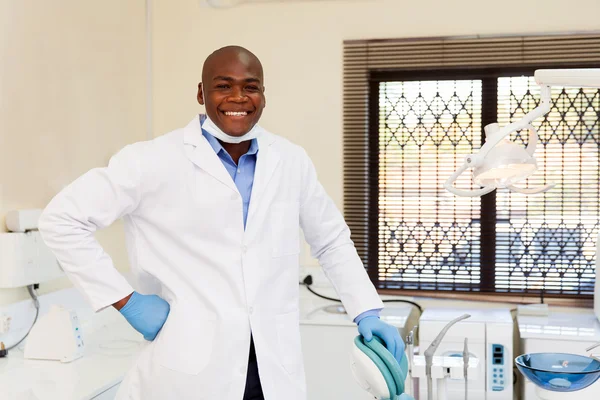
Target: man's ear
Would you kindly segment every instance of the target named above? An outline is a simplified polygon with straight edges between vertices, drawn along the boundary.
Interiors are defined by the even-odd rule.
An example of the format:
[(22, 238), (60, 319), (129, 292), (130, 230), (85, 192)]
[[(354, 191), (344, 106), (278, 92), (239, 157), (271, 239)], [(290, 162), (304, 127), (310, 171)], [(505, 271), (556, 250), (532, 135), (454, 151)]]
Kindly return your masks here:
[(205, 103), (204, 95), (203, 90), (203, 86), (201, 81), (198, 85), (197, 100), (200, 105), (204, 105)]

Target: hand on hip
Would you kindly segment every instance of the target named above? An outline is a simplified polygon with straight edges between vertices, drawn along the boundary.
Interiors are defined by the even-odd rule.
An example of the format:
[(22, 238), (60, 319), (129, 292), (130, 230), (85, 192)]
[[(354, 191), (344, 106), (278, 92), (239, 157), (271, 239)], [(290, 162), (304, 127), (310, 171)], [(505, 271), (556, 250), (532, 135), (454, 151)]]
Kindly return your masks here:
[(145, 295), (133, 292), (132, 296), (125, 305), (120, 309), (120, 313), (124, 316), (131, 326), (143, 335), (144, 339), (151, 341), (154, 339), (164, 324), (168, 316), (170, 310), (170, 306), (168, 302), (156, 295)]

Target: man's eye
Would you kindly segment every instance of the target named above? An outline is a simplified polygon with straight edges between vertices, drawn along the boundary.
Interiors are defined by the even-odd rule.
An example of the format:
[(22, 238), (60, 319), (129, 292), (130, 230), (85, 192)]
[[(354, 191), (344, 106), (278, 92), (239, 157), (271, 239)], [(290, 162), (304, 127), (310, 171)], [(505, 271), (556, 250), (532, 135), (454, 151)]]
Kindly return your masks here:
[(230, 86), (226, 84), (223, 84), (215, 86), (219, 89), (228, 89), (229, 87)]
[(250, 91), (257, 91), (260, 89), (256, 86), (247, 86), (246, 89)]

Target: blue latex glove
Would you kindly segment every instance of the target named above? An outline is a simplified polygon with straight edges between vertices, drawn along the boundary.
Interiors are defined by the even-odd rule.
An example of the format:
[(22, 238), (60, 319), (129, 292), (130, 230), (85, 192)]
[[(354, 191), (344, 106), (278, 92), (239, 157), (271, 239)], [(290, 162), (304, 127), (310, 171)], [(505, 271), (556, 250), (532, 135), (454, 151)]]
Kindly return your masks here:
[(145, 295), (134, 292), (129, 300), (119, 311), (131, 325), (135, 329), (143, 335), (144, 339), (152, 342), (164, 324), (170, 311), (170, 306), (168, 302), (156, 295)]
[(371, 341), (374, 335), (382, 339), (389, 351), (399, 363), (405, 355), (404, 353), (405, 349), (405, 345), (401, 337), (397, 328), (382, 321), (376, 316), (368, 316), (361, 319), (358, 323), (358, 331), (366, 341)]

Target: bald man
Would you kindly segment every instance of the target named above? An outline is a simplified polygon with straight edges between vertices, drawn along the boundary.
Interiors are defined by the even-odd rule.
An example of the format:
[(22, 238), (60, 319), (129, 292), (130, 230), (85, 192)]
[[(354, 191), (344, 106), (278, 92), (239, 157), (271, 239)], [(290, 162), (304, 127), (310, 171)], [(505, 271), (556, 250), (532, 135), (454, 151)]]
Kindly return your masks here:
[[(311, 160), (302, 148), (265, 130), (258, 123), (266, 104), (263, 69), (258, 57), (243, 47), (227, 46), (210, 54), (204, 64), (197, 99), (207, 113), (195, 116), (187, 126), (148, 141), (131, 144), (112, 157), (108, 167), (92, 169), (65, 188), (48, 204), (40, 220), (40, 232), (67, 274), (95, 311), (113, 306), (146, 341), (119, 390), (117, 399), (140, 400), (218, 400), (306, 400), (305, 378), (299, 328), (299, 275), (300, 229), (365, 341), (379, 336), (399, 362), (404, 355), (404, 345), (396, 329), (380, 320), (378, 314), (383, 306), (350, 239), (350, 231), (338, 209), (319, 182)], [(123, 218), (133, 280), (127, 282), (95, 239), (93, 233)]]

